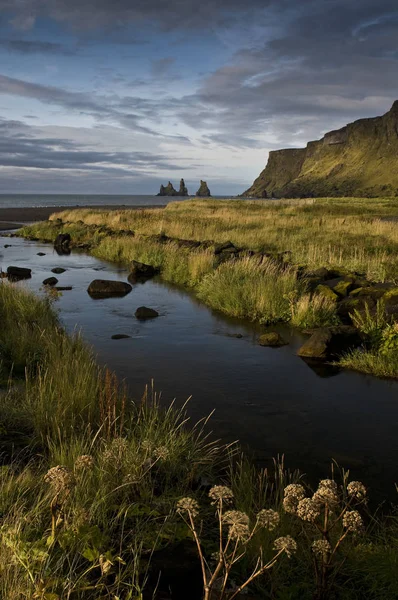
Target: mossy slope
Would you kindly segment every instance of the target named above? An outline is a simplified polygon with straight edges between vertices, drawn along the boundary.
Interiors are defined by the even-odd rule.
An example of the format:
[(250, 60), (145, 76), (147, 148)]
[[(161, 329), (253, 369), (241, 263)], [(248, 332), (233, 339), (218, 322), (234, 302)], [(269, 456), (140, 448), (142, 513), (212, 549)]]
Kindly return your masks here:
[(270, 152), (267, 166), (249, 189), (244, 192), (243, 196), (258, 197), (289, 197), (354, 196), (370, 197), (398, 195), (398, 100), (388, 113), (381, 117), (358, 120), (338, 130), (327, 133), (321, 140), (308, 143), (306, 148), (281, 150)]

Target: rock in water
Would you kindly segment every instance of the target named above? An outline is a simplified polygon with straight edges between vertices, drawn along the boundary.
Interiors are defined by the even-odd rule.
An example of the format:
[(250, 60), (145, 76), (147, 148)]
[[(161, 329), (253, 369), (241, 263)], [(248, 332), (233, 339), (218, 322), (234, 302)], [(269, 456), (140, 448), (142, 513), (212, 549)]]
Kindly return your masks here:
[(274, 347), (280, 347), (288, 344), (287, 343), (278, 332), (267, 332), (259, 337), (258, 340), (259, 345), (263, 346)]
[(200, 182), (200, 186), (196, 194), (197, 197), (211, 197), (211, 193), (208, 187), (207, 182), (201, 180)]
[(7, 269), (7, 276), (10, 281), (17, 281), (31, 278), (31, 269), (13, 266), (9, 266)]
[(60, 233), (62, 234), (58, 234), (56, 238), (54, 243), (54, 247), (59, 248), (68, 249), (71, 241), (71, 237), (69, 233)]
[(302, 357), (324, 359), (338, 356), (344, 352), (360, 345), (361, 339), (357, 329), (351, 326), (344, 325), (320, 328), (314, 331), (311, 336), (298, 351), (298, 355)]
[(186, 196), (190, 195), (188, 193), (187, 187), (185, 185), (185, 184), (183, 177), (180, 181), (180, 186), (178, 194), (180, 196)]
[(89, 286), (87, 290), (90, 295), (95, 298), (103, 298), (115, 296), (124, 296), (129, 293), (132, 289), (131, 285), (125, 282), (120, 281), (104, 280), (97, 279), (92, 281)]
[(142, 320), (148, 319), (155, 318), (159, 316), (159, 314), (156, 310), (143, 306), (137, 309), (135, 313), (136, 318)]
[(111, 339), (115, 340), (126, 339), (132, 337), (126, 334), (115, 334), (111, 336)]
[(398, 195), (398, 101), (395, 101), (390, 111), (383, 116), (355, 121), (339, 130), (327, 133), (321, 140), (309, 142), (306, 148), (271, 151), (266, 167), (253, 184), (242, 196), (255, 197), (338, 197), (351, 196), (362, 197), (393, 196)]
[(135, 281), (148, 279), (152, 277), (158, 273), (160, 270), (150, 265), (133, 260), (130, 264), (130, 273), (128, 277), (128, 280), (134, 283)]
[(51, 272), (57, 274), (61, 274), (65, 272), (67, 270), (65, 269), (60, 267), (56, 267), (56, 268), (51, 269)]
[(43, 285), (55, 286), (58, 282), (58, 279), (54, 277), (48, 277), (50, 278), (46, 278), (43, 282)]

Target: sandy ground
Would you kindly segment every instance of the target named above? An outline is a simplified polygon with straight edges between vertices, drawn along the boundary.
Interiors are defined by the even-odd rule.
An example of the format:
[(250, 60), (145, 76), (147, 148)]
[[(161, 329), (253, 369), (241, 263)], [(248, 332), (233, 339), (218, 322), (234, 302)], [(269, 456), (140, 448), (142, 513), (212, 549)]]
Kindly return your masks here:
[(127, 206), (79, 206), (40, 207), (4, 208), (0, 208), (0, 230), (15, 229), (21, 227), (23, 224), (46, 220), (51, 214), (65, 210), (70, 210), (74, 208), (95, 208), (105, 210), (119, 210), (123, 209), (130, 210), (154, 208), (164, 208), (165, 205), (155, 206)]

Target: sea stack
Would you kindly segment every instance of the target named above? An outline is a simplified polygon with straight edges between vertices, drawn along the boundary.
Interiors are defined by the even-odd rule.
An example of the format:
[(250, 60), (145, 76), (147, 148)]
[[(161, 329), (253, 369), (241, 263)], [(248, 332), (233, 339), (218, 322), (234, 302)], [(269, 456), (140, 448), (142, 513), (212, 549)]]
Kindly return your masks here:
[(211, 197), (211, 193), (209, 189), (206, 181), (201, 180), (200, 182), (200, 186), (196, 194), (197, 197)]
[(189, 195), (188, 192), (187, 188), (185, 185), (184, 179), (180, 179), (180, 186), (178, 191), (174, 188), (172, 183), (169, 181), (167, 186), (163, 186), (163, 185), (160, 186), (160, 190), (157, 196), (182, 196), (184, 197)]
[(178, 194), (180, 196), (188, 196), (188, 190), (185, 184), (183, 177), (180, 181), (180, 186)]

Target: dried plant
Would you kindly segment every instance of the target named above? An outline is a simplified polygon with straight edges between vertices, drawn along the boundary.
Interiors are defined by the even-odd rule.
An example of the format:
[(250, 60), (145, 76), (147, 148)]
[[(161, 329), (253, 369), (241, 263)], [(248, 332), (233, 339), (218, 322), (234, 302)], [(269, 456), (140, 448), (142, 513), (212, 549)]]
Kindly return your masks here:
[[(311, 548), (313, 556), (316, 582), (316, 590), (315, 599), (320, 600), (328, 597), (330, 576), (334, 568), (338, 567), (335, 560), (337, 551), (345, 538), (350, 534), (356, 536), (363, 533), (364, 525), (362, 517), (357, 509), (359, 505), (366, 503), (367, 493), (365, 486), (360, 482), (354, 481), (340, 487), (331, 478), (320, 481), (318, 488), (311, 497), (307, 497), (303, 486), (296, 484), (289, 485), (285, 488), (283, 504), (285, 512), (295, 515), (305, 524), (305, 533), (312, 539)], [(317, 535), (317, 539), (313, 539), (315, 534)]]
[(100, 423), (102, 430), (102, 436), (107, 439), (115, 437), (122, 437), (124, 426), (126, 408), (127, 392), (125, 383), (120, 389), (116, 374), (106, 368), (100, 386), (99, 401)]
[(211, 488), (209, 494), (212, 503), (216, 508), (216, 516), (218, 523), (218, 551), (212, 555), (213, 561), (208, 561), (205, 556), (197, 522), (201, 507), (195, 499), (188, 497), (180, 499), (177, 503), (177, 510), (189, 528), (195, 540), (201, 566), (204, 592), (203, 599), (233, 600), (258, 577), (274, 566), (280, 556), (284, 553), (290, 558), (297, 549), (297, 544), (291, 536), (280, 537), (274, 540), (273, 548), (274, 554), (270, 560), (265, 561), (263, 555), (263, 547), (260, 548), (253, 570), (246, 580), (239, 585), (234, 585), (230, 579), (231, 570), (245, 555), (249, 544), (257, 532), (264, 528), (272, 532), (279, 524), (280, 518), (279, 512), (269, 509), (262, 509), (257, 514), (254, 523), (250, 522), (249, 516), (244, 512), (230, 509), (234, 496), (232, 491), (229, 487), (217, 485)]

